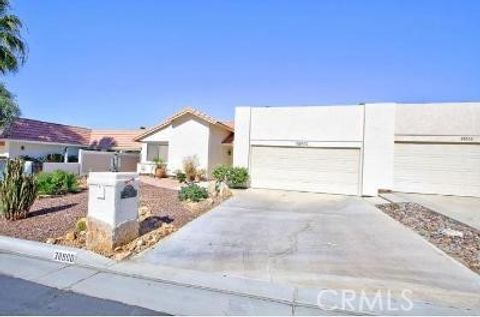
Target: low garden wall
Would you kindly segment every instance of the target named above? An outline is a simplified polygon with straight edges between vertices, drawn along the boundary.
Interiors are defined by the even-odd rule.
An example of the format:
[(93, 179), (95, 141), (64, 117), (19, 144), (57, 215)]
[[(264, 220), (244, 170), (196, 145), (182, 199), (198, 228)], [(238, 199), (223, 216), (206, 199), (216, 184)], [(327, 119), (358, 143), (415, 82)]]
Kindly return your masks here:
[(56, 170), (61, 170), (72, 173), (75, 175), (79, 175), (80, 173), (80, 164), (78, 163), (70, 163), (44, 162), (43, 165), (43, 169), (42, 167), (43, 172), (52, 172)]
[[(94, 151), (80, 150), (79, 153), (80, 175), (86, 175), (90, 172), (103, 172), (110, 171), (111, 165), (111, 161), (115, 154), (114, 152), (106, 152)], [(119, 153), (118, 155), (120, 159), (120, 172), (136, 172), (137, 164), (140, 160), (140, 153)]]

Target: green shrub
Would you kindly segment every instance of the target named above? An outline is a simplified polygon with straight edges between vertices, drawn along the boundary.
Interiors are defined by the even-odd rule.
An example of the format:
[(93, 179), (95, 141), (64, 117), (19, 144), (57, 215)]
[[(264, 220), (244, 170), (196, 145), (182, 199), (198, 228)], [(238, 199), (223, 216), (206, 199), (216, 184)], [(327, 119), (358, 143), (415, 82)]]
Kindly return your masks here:
[(176, 176), (177, 180), (181, 183), (184, 183), (186, 180), (186, 174), (180, 170), (179, 170), (177, 171), (176, 172)]
[(221, 182), (226, 180), (226, 176), (230, 168), (230, 167), (224, 165), (220, 165), (216, 167), (215, 167), (212, 173), (213, 178), (218, 182)]
[(196, 184), (189, 184), (189, 185), (182, 187), (178, 194), (178, 197), (180, 201), (189, 201), (198, 202), (208, 197), (208, 193), (207, 189)]
[(35, 200), (37, 195), (37, 191), (33, 177), (24, 175), (24, 160), (8, 160), (3, 175), (3, 179), (0, 183), (0, 212), (6, 219), (13, 220), (24, 218), (26, 218), (28, 212)]
[(44, 172), (40, 173), (36, 176), (36, 183), (38, 190), (39, 194), (50, 195), (58, 195), (65, 194), (69, 192), (77, 192), (79, 189), (77, 180), (76, 176), (72, 173), (67, 172), (62, 170), (58, 170), (48, 173)]
[(246, 188), (249, 177), (247, 169), (242, 167), (235, 167), (220, 165), (214, 169), (212, 174), (214, 178), (217, 182), (226, 182), (229, 187), (234, 188)]
[(226, 177), (226, 182), (229, 187), (234, 188), (245, 188), (247, 187), (247, 183), (249, 179), (248, 171), (246, 168), (242, 167), (230, 167), (227, 172)]
[(75, 225), (75, 231), (78, 233), (82, 232), (87, 230), (87, 225), (86, 218), (82, 218), (78, 220)]

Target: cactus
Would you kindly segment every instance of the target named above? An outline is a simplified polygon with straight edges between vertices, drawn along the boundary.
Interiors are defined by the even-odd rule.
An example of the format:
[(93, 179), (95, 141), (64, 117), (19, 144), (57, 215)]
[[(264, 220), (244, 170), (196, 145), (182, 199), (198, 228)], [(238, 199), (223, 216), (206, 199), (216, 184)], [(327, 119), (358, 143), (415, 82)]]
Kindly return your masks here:
[(9, 160), (6, 165), (3, 176), (4, 176), (2, 181), (0, 181), (0, 213), (5, 218), (9, 220), (14, 220), (26, 218), (28, 212), (36, 198), (37, 194), (37, 191), (33, 176), (28, 176), (24, 175), (24, 161), (16, 159), (18, 160)]

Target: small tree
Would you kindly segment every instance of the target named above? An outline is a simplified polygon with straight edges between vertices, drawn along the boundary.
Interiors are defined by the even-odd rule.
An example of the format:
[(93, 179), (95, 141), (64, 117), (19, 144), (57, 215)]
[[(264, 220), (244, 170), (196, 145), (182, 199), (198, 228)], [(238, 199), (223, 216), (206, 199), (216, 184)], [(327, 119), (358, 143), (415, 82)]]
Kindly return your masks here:
[(3, 83), (0, 83), (0, 129), (5, 128), (17, 117), (20, 115), (20, 110), (18, 105), (15, 100), (15, 96), (8, 91)]
[(24, 170), (24, 160), (9, 160), (6, 165), (3, 176), (3, 180), (0, 183), (0, 212), (7, 220), (14, 220), (26, 218), (28, 213), (36, 198), (37, 192), (33, 176), (27, 176), (23, 174)]

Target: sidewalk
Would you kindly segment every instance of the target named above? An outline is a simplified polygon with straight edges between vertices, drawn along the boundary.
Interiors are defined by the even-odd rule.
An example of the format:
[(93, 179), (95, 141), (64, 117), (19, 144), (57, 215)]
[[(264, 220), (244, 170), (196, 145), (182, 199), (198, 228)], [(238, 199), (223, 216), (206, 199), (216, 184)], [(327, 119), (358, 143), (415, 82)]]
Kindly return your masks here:
[[(109, 300), (174, 315), (340, 315), (361, 313), (342, 310), (326, 311), (321, 309), (316, 304), (319, 289), (301, 289), (264, 282), (169, 268), (158, 266), (152, 266), (130, 262), (114, 262), (87, 251), (4, 237), (0, 237), (0, 273), (44, 285), (81, 294)], [(458, 307), (441, 307), (426, 303), (415, 303), (415, 310), (406, 313), (417, 315), (429, 314), (442, 315), (460, 315), (479, 314), (476, 309), (472, 310)], [(58, 263), (52, 260), (53, 252), (60, 250), (76, 252), (75, 264)]]

